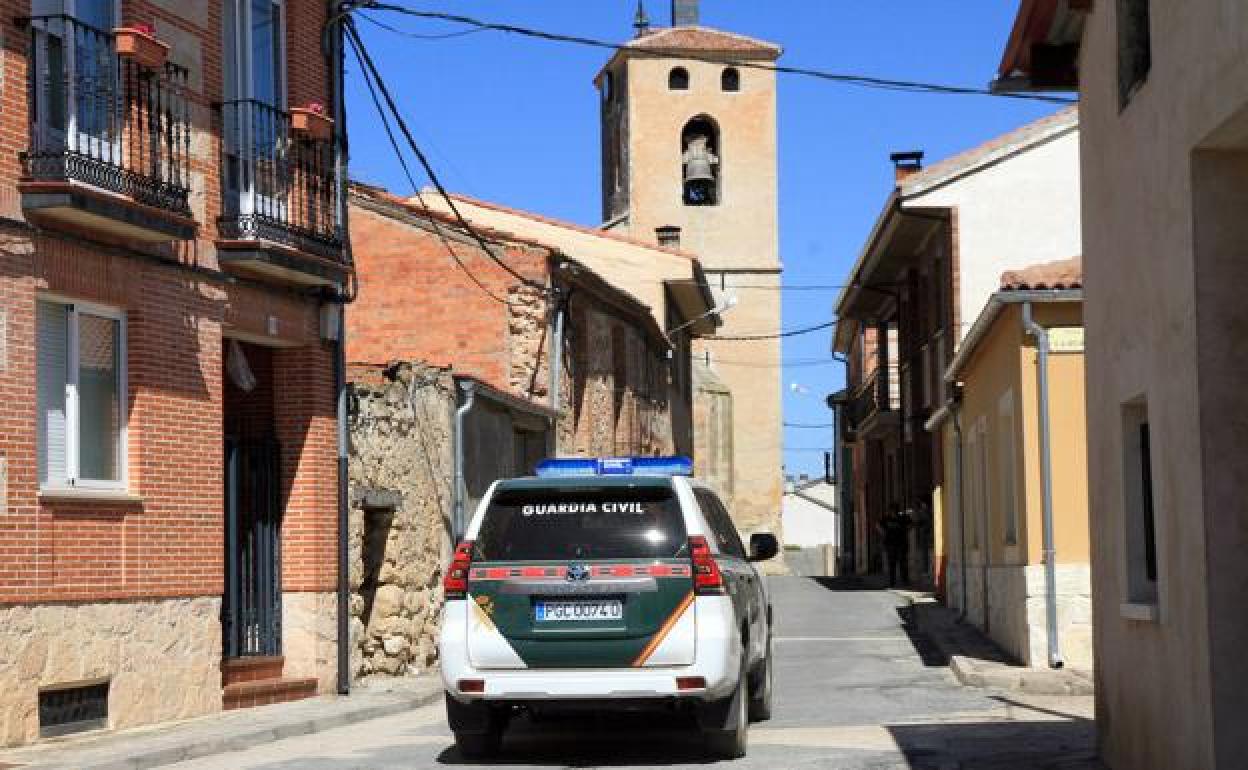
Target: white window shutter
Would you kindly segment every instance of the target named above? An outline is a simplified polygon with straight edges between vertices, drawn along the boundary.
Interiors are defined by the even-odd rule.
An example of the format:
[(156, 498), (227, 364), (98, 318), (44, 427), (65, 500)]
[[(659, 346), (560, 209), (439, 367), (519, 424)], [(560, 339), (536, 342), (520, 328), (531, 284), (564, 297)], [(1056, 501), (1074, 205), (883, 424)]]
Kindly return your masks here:
[(41, 484), (63, 485), (67, 478), (67, 449), (66, 390), (69, 354), (68, 345), (68, 330), (69, 308), (62, 304), (41, 301), (37, 302), (37, 366), (38, 458), (39, 479)]

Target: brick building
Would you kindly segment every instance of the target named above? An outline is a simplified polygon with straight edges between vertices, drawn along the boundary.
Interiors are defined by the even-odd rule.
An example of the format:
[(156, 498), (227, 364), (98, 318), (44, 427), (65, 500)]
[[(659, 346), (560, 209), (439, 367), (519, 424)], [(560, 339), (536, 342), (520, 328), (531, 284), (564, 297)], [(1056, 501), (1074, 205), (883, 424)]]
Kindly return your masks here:
[(0, 101), (0, 526), (0, 745), (15, 745), (66, 730), (139, 725), (334, 689), (337, 494), (333, 349), (321, 324), (349, 273), (335, 200), (333, 124), (303, 105), (332, 105), (335, 64), (321, 49), (325, 3), (148, 0), (7, 0), (1, 3)]
[[(649, 454), (692, 451), (690, 350), (674, 351), (659, 321), (659, 312), (607, 278), (598, 254), (571, 249), (554, 241), (477, 225), (473, 229), (488, 240), (493, 256), (451, 216), (363, 185), (354, 185), (351, 198), (353, 247), (359, 267), (360, 301), (348, 315), (348, 361), (352, 366), (414, 361), (452, 369), (457, 377), (473, 379), (496, 392), (558, 412), (557, 430), (528, 456), (531, 461), (552, 453), (571, 455)], [(702, 332), (714, 329), (709, 294), (682, 286), (677, 319), (692, 316)], [(550, 392), (550, 353), (557, 337), (557, 314), (563, 330), (558, 379), (562, 383), (557, 400)], [(695, 260), (682, 256), (685, 277), (694, 275)], [(532, 468), (497, 468), (521, 473)]]

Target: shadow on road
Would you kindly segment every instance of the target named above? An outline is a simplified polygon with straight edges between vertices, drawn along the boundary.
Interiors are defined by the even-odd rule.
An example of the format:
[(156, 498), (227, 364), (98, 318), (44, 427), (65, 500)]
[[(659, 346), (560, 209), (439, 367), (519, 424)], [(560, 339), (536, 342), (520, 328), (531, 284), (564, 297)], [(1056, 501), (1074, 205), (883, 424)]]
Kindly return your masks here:
[(917, 725), (895, 725), (887, 728), (911, 769), (923, 770), (949, 767), (952, 763), (961, 770), (1024, 770), (1031, 768), (1060, 768), (1064, 770), (1106, 770), (1096, 757), (1094, 723), (1080, 717), (1054, 720), (982, 722), (963, 722)]
[(887, 589), (887, 580), (880, 576), (870, 575), (864, 576), (853, 575), (849, 576), (821, 577), (812, 577), (808, 579), (827, 589), (833, 591), (878, 591)]
[(691, 717), (678, 714), (653, 715), (606, 712), (583, 717), (556, 717), (535, 720), (526, 715), (515, 719), (506, 731), (501, 752), (487, 761), (465, 759), (452, 745), (436, 757), (440, 765), (544, 765), (573, 768), (628, 766), (658, 766), (708, 764), (714, 761), (706, 755), (700, 735)]

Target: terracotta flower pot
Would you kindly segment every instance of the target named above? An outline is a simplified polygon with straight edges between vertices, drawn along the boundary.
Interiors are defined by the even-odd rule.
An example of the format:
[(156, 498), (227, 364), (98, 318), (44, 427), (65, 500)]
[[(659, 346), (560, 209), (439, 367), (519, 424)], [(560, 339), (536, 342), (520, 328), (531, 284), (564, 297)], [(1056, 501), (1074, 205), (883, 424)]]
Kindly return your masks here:
[(128, 58), (147, 69), (160, 69), (166, 63), (170, 46), (143, 30), (131, 27), (121, 27), (113, 30), (116, 49), (118, 55), (124, 58)]
[(334, 121), (318, 111), (305, 107), (290, 108), (291, 131), (311, 139), (322, 141), (329, 140), (332, 136)]

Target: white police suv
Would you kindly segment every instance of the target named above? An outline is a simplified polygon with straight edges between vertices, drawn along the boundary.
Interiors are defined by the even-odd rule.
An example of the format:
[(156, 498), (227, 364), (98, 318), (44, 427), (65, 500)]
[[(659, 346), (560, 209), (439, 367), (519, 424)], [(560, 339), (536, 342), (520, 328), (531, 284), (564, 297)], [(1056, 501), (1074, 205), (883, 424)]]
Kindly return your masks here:
[(752, 563), (774, 557), (778, 546), (773, 534), (753, 534), (747, 551), (719, 497), (708, 487), (692, 478), (692, 462), (679, 458), (548, 459), (539, 465), (536, 477), (498, 481), (487, 491), (444, 577), (446, 601), (439, 644), (449, 722), (462, 754), (478, 756), (496, 751), (509, 718), (521, 710), (542, 714), (588, 709), (666, 709), (692, 713), (712, 753), (725, 758), (745, 755), (749, 721), (769, 719), (772, 699), (772, 611), (764, 581)]

